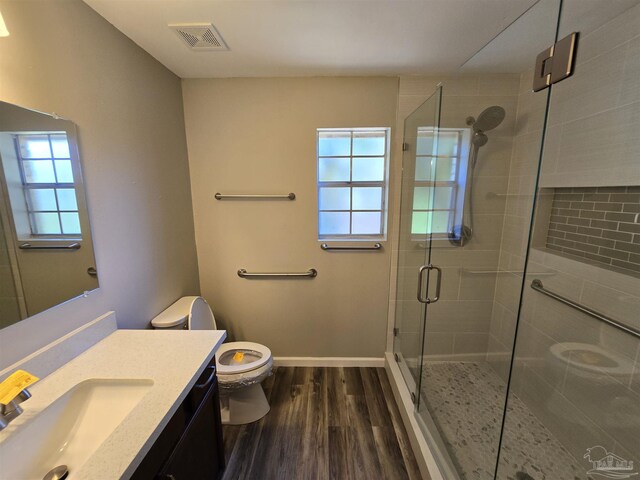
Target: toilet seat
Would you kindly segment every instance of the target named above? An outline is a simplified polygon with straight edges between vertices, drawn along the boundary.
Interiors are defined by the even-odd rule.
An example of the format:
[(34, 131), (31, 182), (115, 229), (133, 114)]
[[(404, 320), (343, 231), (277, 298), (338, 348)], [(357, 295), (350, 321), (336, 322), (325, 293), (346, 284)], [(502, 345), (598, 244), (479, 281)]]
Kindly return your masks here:
[[(222, 377), (232, 375), (245, 374), (266, 366), (270, 369), (272, 361), (272, 355), (270, 349), (263, 345), (252, 342), (229, 342), (221, 345), (215, 354), (217, 367), (217, 373), (221, 382), (223, 381)], [(229, 360), (238, 352), (242, 352), (254, 356), (260, 357), (250, 362), (240, 364), (233, 362), (229, 365)], [(224, 380), (231, 381), (228, 377)]]
[[(230, 342), (220, 346), (215, 354), (220, 401), (220, 411), (223, 424), (240, 425), (251, 423), (263, 418), (270, 411), (270, 406), (260, 383), (271, 374), (273, 359), (270, 349), (261, 344), (250, 342)], [(211, 308), (204, 298), (197, 296), (189, 296), (181, 298), (150, 321), (154, 329), (191, 330), (217, 330), (217, 324)]]
[[(564, 363), (580, 371), (599, 375), (605, 373), (610, 376), (614, 377), (623, 376), (625, 377), (630, 375), (633, 369), (632, 362), (614, 352), (608, 351), (596, 345), (576, 342), (565, 342), (552, 345), (549, 349), (552, 355)], [(585, 353), (591, 355), (592, 362), (581, 361), (577, 353)]]

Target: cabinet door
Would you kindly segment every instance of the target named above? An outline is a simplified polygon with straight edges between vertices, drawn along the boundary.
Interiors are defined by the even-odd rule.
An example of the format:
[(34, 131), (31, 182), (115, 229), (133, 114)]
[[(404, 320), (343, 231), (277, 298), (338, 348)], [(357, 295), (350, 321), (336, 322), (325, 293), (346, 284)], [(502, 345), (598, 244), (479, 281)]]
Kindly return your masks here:
[(158, 478), (170, 480), (218, 479), (224, 469), (224, 458), (221, 454), (222, 450), (222, 442), (217, 379), (214, 378), (211, 385), (204, 399)]

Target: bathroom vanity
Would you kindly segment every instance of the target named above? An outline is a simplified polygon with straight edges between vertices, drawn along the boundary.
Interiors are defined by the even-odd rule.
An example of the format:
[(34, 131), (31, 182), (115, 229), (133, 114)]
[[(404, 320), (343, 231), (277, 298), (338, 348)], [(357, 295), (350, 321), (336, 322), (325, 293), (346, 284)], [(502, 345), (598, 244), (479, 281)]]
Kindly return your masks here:
[[(53, 468), (66, 464), (71, 478), (76, 480), (89, 479), (218, 478), (224, 466), (216, 374), (215, 353), (226, 337), (226, 331), (189, 331), (116, 330), (115, 315), (110, 314), (49, 345), (9, 368), (27, 370), (42, 379), (29, 388), (32, 397), (21, 404), (25, 411), (0, 432), (0, 461), (4, 478), (41, 479)], [(64, 357), (75, 350), (73, 358)]]
[(163, 479), (174, 480), (200, 478), (215, 479), (220, 478), (224, 470), (224, 456), (218, 387), (216, 375), (216, 366), (214, 357), (157, 439), (131, 478), (133, 480)]

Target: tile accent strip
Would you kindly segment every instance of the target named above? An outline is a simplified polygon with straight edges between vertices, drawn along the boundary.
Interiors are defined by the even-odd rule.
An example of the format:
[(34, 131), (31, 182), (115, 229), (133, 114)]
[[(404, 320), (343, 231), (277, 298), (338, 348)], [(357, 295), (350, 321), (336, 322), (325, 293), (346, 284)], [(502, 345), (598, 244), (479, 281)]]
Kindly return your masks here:
[(619, 268), (640, 272), (640, 186), (614, 187), (555, 188), (546, 247), (550, 249)]

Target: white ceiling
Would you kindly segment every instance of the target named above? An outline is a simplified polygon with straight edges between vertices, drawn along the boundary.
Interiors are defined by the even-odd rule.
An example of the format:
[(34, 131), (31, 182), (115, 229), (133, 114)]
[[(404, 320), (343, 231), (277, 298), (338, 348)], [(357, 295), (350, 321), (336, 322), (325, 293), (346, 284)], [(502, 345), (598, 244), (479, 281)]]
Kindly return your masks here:
[[(390, 75), (452, 72), (531, 6), (537, 0), (83, 0), (112, 24), (181, 78), (256, 76), (361, 75)], [(196, 52), (189, 50), (166, 25), (181, 22), (196, 23), (213, 23), (230, 48), (227, 52), (214, 51)]]

